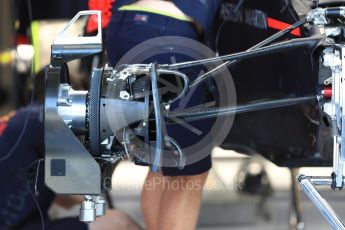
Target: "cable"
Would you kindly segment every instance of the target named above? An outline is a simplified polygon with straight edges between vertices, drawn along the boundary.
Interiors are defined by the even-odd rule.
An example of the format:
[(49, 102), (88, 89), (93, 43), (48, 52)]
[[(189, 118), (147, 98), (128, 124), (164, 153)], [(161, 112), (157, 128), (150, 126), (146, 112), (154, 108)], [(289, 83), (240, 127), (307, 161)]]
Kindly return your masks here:
[[(218, 45), (220, 34), (226, 22), (228, 22), (228, 20), (223, 20), (217, 31), (216, 37), (215, 40), (215, 46), (216, 56), (219, 56), (219, 52)], [(245, 0), (239, 0), (238, 2), (232, 11), (232, 14), (236, 14), (239, 9), (240, 9), (243, 4)]]
[(238, 11), (243, 4), (244, 2), (244, 0), (239, 0), (239, 1), (236, 5), (232, 12), (235, 13)]
[(37, 168), (35, 180), (34, 191), (35, 196), (39, 196), (39, 193), (37, 187), (39, 172), (40, 168), (40, 164), (41, 160), (39, 160)]
[(162, 118), (161, 113), (159, 96), (158, 83), (158, 78), (157, 73), (156, 64), (152, 64), (151, 67), (151, 78), (152, 92), (154, 111), (155, 115), (156, 131), (156, 145), (154, 159), (151, 169), (154, 173), (158, 172), (161, 160), (161, 156), (163, 140), (162, 129)]
[(24, 122), (24, 126), (16, 142), (8, 153), (4, 156), (0, 158), (0, 163), (1, 163), (6, 160), (10, 157), (11, 157), (11, 156), (19, 145), (24, 136), (24, 134), (25, 134), (29, 119), (31, 115), (30, 112), (29, 112), (26, 117)]
[(34, 194), (31, 189), (29, 179), (26, 179), (27, 186), (30, 194), (32, 197), (39, 212), (40, 217), (42, 226), (42, 230), (45, 230), (45, 226), (43, 214), (42, 210), (37, 199), (36, 198), (36, 194), (38, 194), (38, 192), (36, 192), (37, 186), (38, 175), (39, 171), (40, 163), (42, 161), (44, 161), (44, 159), (38, 159), (30, 164), (28, 168), (27, 166), (27, 170), (33, 166), (34, 164), (38, 163), (37, 168), (35, 179), (35, 192), (36, 193)]
[[(287, 28), (276, 33), (259, 43), (249, 49), (248, 50), (248, 51), (255, 50), (269, 44), (278, 39), (289, 33), (295, 29), (303, 25), (307, 22), (307, 18), (303, 18), (303, 19), (295, 23)], [(233, 62), (228, 61), (205, 73), (197, 78), (191, 83), (190, 88), (197, 85), (212, 76), (212, 75), (220, 70), (225, 67), (228, 67), (238, 62), (236, 61), (238, 60), (231, 61)], [(218, 37), (220, 33), (218, 30), (216, 41), (217, 42), (216, 46), (217, 54), (218, 52)], [(222, 27), (225, 25), (223, 24), (220, 26)]]
[(33, 13), (32, 9), (31, 0), (27, 0), (28, 13), (28, 17), (30, 24), (33, 22), (33, 16), (32, 11)]
[(122, 145), (124, 146), (126, 157), (127, 155), (128, 160), (132, 159), (130, 158), (130, 154), (128, 150), (127, 143), (126, 132), (126, 128), (123, 129), (123, 134), (122, 136), (123, 140), (122, 141)]
[(215, 46), (216, 56), (219, 56), (219, 50), (218, 46), (220, 34), (224, 26), (227, 21), (228, 20), (224, 20), (224, 22), (223, 20), (217, 31), (216, 37), (215, 40)]

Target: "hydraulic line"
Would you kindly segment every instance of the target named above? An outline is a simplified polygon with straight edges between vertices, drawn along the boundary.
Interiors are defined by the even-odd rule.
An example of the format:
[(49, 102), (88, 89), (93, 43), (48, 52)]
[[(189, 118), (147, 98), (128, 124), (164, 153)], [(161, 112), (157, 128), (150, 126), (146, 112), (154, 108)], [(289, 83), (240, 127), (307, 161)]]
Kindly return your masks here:
[(190, 82), (188, 77), (183, 73), (178, 71), (166, 69), (159, 69), (157, 70), (159, 75), (162, 74), (172, 75), (181, 77), (183, 79), (184, 83), (183, 89), (179, 95), (173, 99), (163, 104), (164, 105), (166, 105), (171, 104), (179, 99), (186, 94), (188, 90), (189, 82)]
[[(303, 25), (307, 22), (307, 18), (303, 18), (303, 19), (295, 23), (287, 28), (276, 33), (259, 43), (252, 47), (247, 50), (248, 51), (254, 50), (270, 44), (271, 43), (277, 40), (299, 27)], [(225, 67), (228, 67), (238, 62), (238, 60), (233, 60), (235, 61), (228, 61), (207, 72), (200, 76), (196, 79), (190, 84), (190, 88), (197, 85), (210, 77), (214, 74), (219, 71)]]
[(307, 96), (305, 97), (289, 98), (266, 101), (255, 102), (244, 105), (234, 106), (230, 106), (215, 108), (201, 109), (189, 111), (175, 112), (168, 112), (164, 115), (168, 118), (175, 118), (188, 122), (218, 117), (222, 116), (226, 116), (238, 114), (251, 112), (261, 110), (271, 109), (284, 107), (296, 105), (311, 102), (317, 99), (315, 96)]

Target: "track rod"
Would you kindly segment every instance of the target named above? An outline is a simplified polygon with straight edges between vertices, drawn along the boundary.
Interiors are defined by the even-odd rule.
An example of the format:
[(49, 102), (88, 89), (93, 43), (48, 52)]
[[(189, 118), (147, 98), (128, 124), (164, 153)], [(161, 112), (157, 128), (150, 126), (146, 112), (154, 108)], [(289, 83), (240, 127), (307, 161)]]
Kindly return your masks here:
[(201, 109), (177, 112), (166, 112), (165, 116), (168, 118), (177, 118), (187, 122), (200, 120), (222, 116), (226, 116), (238, 114), (251, 112), (261, 110), (271, 109), (296, 105), (314, 101), (317, 98), (314, 96), (307, 96), (305, 97), (289, 98), (266, 101), (255, 102), (244, 105), (223, 107), (215, 108)]

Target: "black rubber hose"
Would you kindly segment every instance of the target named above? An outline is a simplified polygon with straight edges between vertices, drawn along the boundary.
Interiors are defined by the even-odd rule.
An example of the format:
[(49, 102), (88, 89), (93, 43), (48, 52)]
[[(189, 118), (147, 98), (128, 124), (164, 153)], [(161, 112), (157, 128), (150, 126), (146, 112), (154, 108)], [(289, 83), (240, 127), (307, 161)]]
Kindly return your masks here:
[(340, 18), (338, 17), (344, 18), (344, 15), (342, 13), (344, 9), (345, 8), (336, 7), (334, 8), (327, 8), (325, 12), (326, 16), (326, 17), (331, 18)]

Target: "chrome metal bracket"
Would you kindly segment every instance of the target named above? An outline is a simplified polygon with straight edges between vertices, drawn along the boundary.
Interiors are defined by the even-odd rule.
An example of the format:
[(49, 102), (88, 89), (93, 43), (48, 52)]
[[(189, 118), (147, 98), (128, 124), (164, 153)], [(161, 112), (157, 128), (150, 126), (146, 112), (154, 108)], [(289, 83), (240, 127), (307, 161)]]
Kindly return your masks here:
[[(102, 38), (101, 15), (101, 11), (80, 11), (67, 25), (57, 36), (54, 40), (51, 49), (51, 64), (53, 67), (57, 67), (69, 61), (77, 59), (94, 54), (96, 54), (102, 51)], [(72, 37), (68, 35), (68, 33), (73, 25), (81, 16), (97, 15), (98, 21), (98, 33), (94, 36), (84, 36)]]
[(329, 117), (331, 121), (332, 129), (333, 141), (333, 172), (332, 174), (333, 182), (331, 185), (333, 189), (337, 188), (341, 189), (344, 185), (343, 180), (343, 176), (345, 156), (345, 140), (344, 136), (345, 126), (345, 81), (344, 71), (345, 67), (345, 46), (342, 44), (334, 44), (334, 46), (326, 48), (323, 52), (323, 65), (330, 68), (332, 72), (332, 76), (329, 82), (332, 84), (332, 96), (330, 100), (325, 100), (325, 103), (323, 105), (323, 110)]
[(345, 7), (337, 7), (333, 8), (317, 8), (309, 12), (307, 16), (307, 21), (310, 22), (311, 22), (316, 25), (324, 25), (328, 24), (328, 20), (329, 18), (340, 17), (344, 18), (345, 16)]

